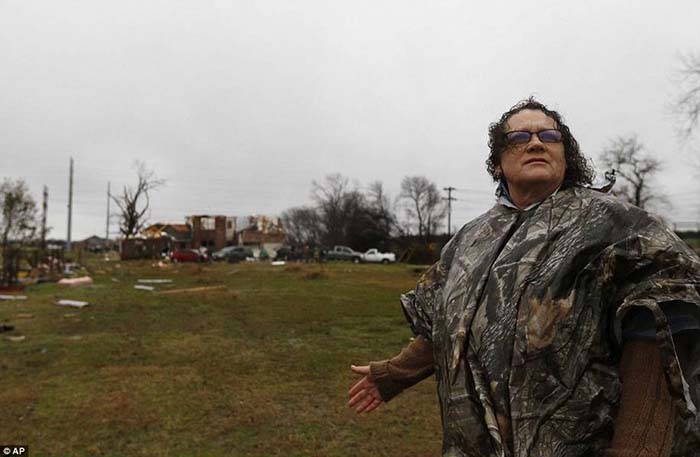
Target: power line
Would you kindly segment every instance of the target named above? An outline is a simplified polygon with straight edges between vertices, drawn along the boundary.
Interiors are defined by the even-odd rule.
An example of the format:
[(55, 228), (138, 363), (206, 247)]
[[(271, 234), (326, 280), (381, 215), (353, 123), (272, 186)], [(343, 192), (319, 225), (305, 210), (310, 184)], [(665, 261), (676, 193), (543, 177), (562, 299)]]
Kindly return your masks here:
[(480, 189), (458, 188), (454, 190), (457, 192), (474, 194), (475, 193), (483, 194), (493, 196), (495, 192), (481, 189)]

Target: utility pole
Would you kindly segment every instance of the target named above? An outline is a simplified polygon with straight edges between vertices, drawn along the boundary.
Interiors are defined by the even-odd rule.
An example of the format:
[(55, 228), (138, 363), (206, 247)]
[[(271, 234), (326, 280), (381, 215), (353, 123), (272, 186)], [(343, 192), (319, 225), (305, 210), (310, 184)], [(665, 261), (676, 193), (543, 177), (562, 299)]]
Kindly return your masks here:
[(69, 175), (69, 185), (68, 208), (68, 214), (67, 235), (66, 250), (69, 251), (71, 250), (72, 219), (72, 208), (73, 186), (73, 159), (71, 156), (70, 160)]
[(43, 188), (42, 216), (41, 231), (41, 243), (40, 247), (42, 256), (46, 248), (46, 235), (47, 227), (46, 229), (47, 218), (48, 196), (48, 187), (45, 185)]
[(448, 201), (448, 236), (451, 236), (451, 202), (456, 200), (457, 199), (452, 197), (452, 192), (457, 189), (449, 185), (449, 187), (444, 188), (442, 189), (448, 192), (447, 203)]
[(107, 208), (106, 221), (106, 225), (105, 240), (108, 241), (109, 239), (110, 217), (110, 199), (111, 201), (110, 184), (111, 184), (108, 180), (107, 193)]

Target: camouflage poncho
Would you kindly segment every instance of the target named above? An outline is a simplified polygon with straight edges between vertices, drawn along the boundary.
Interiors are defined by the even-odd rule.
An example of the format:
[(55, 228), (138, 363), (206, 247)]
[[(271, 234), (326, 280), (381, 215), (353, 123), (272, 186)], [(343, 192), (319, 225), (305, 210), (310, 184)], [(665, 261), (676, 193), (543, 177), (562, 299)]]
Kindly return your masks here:
[(499, 205), (464, 226), (443, 250), (440, 261), (422, 277), (415, 290), (402, 296), (402, 305), (413, 331), (432, 341), (443, 427), (443, 456), (571, 457), (601, 455), (610, 444), (621, 388), (618, 372), (621, 318), (633, 307), (645, 307), (654, 314), (665, 372), (676, 407), (673, 456), (700, 456), (700, 436), (696, 408), (699, 398), (700, 356), (678, 357), (663, 310), (664, 303), (680, 301), (700, 306), (700, 260), (674, 233), (644, 211), (596, 191), (579, 187), (566, 187), (534, 208), (524, 212)]

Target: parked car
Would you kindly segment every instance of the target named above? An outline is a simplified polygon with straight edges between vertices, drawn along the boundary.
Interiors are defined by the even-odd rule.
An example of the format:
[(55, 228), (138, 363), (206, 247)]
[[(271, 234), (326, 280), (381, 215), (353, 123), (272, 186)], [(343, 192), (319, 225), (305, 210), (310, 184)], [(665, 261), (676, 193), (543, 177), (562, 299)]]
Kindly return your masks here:
[(198, 250), (192, 249), (183, 249), (179, 250), (176, 250), (171, 253), (170, 256), (171, 261), (176, 262), (203, 262), (208, 260), (208, 257), (206, 253)]
[(361, 263), (363, 254), (359, 252), (355, 251), (350, 248), (346, 246), (334, 246), (333, 249), (325, 251), (324, 254), (325, 260), (347, 260), (351, 261), (355, 263)]
[(292, 253), (292, 250), (287, 246), (282, 246), (276, 251), (275, 260), (291, 260), (290, 257)]
[(369, 263), (382, 263), (384, 264), (393, 263), (396, 261), (396, 257), (394, 253), (381, 253), (377, 248), (373, 248), (368, 250), (362, 254), (362, 261)]
[(211, 256), (212, 260), (217, 261), (219, 261), (226, 260), (228, 256), (236, 247), (237, 246), (228, 246), (212, 253)]
[(254, 258), (254, 254), (250, 248), (239, 246), (235, 246), (228, 254), (226, 258), (229, 263), (236, 263), (241, 261), (245, 261), (248, 258)]
[(314, 254), (310, 250), (306, 253), (302, 248), (286, 246), (283, 246), (276, 251), (275, 260), (294, 261), (303, 261), (307, 260)]

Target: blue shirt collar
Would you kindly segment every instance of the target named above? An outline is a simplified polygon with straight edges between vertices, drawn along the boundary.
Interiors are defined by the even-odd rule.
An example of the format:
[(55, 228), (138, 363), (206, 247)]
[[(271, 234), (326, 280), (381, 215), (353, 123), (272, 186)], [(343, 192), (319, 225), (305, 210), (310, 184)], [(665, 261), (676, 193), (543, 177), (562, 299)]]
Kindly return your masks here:
[(547, 198), (552, 195), (556, 195), (561, 187), (560, 185), (553, 193), (538, 201), (532, 204), (527, 207), (522, 209), (516, 206), (513, 202), (509, 194), (507, 185), (504, 179), (501, 179), (495, 193), (496, 194), (497, 204), (500, 204), (509, 208), (525, 211), (532, 209), (538, 205)]

